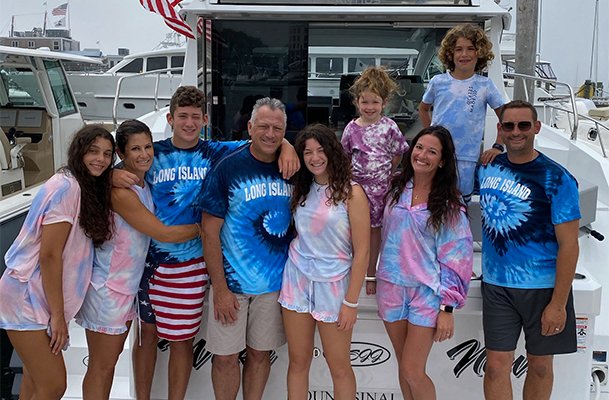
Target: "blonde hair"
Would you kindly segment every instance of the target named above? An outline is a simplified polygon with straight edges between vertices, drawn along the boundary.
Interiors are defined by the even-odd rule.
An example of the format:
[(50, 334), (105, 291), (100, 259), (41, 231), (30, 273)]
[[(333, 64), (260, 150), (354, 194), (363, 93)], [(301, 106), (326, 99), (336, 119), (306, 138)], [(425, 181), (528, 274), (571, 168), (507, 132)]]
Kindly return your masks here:
[(469, 24), (462, 24), (456, 26), (447, 32), (441, 43), (439, 53), (439, 57), (442, 63), (447, 70), (454, 71), (455, 65), (453, 58), (454, 51), (458, 38), (464, 38), (470, 40), (476, 49), (478, 60), (474, 71), (479, 72), (485, 70), (490, 64), (494, 57), (492, 50), (492, 43), (485, 34), (484, 30), (473, 26)]
[(353, 103), (357, 106), (357, 102), (362, 93), (367, 92), (371, 92), (380, 97), (384, 100), (389, 98), (389, 97), (397, 88), (396, 84), (390, 76), (382, 69), (380, 67), (370, 66), (363, 70), (360, 77), (356, 79), (352, 86), (348, 89), (353, 99)]

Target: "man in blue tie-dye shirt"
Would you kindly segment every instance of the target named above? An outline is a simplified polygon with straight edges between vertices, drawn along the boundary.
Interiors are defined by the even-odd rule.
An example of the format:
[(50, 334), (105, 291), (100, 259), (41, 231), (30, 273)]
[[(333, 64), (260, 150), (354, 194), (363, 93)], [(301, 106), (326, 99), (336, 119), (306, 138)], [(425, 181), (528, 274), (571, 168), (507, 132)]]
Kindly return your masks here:
[(553, 380), (553, 355), (576, 352), (575, 319), (571, 287), (578, 256), (579, 200), (576, 180), (567, 170), (534, 148), (534, 140), (541, 127), (535, 108), (525, 101), (513, 101), (503, 106), (499, 117), (498, 132), (506, 147), (508, 154), (500, 154), (491, 164), (480, 166), (477, 173), (483, 229), (482, 270), (483, 322), (487, 356), (484, 384), (485, 395), (487, 400), (512, 399), (510, 372), (519, 335), (524, 328), (528, 363), (528, 374), (523, 391), (524, 399), (550, 399)]
[(240, 371), (238, 356), (243, 349), (248, 349), (243, 371), (243, 398), (261, 398), (270, 370), (270, 351), (283, 345), (286, 341), (278, 298), (283, 270), (291, 237), (289, 230), (291, 219), (290, 205), (292, 185), (281, 176), (277, 162), (277, 151), (285, 133), (286, 125), (286, 113), (284, 105), (278, 100), (267, 97), (256, 101), (248, 127), (252, 142), (220, 160), (210, 173), (205, 185), (202, 204), (204, 237), (203, 244), (212, 285), (210, 310), (207, 331), (207, 349), (215, 355), (212, 366), (212, 381), (216, 399), (235, 400), (240, 386)]

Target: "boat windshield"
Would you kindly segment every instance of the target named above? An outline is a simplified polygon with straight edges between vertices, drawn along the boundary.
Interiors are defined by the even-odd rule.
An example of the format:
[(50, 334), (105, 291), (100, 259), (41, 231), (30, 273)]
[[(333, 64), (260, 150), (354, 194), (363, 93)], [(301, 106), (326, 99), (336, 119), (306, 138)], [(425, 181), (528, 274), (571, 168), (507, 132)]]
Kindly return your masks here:
[(301, 21), (212, 20), (207, 22), (212, 28), (212, 42), (200, 47), (199, 70), (206, 70), (198, 76), (207, 80), (199, 83), (209, 95), (212, 139), (225, 140), (247, 138), (246, 124), (240, 123), (257, 97), (271, 96), (282, 100), (288, 108), (288, 139), (308, 123), (318, 122), (328, 124), (341, 130), (356, 114), (348, 89), (363, 69), (369, 66), (378, 66), (386, 70), (397, 81), (399, 89), (385, 109), (386, 114), (395, 120), (405, 134), (418, 119), (418, 107), (427, 83), (434, 75), (444, 72), (437, 56), (439, 46), (450, 25), (433, 27), (405, 26), (389, 23), (352, 24), (346, 23), (324, 23)]
[(0, 69), (1, 82), (2, 87), (0, 90), (0, 106), (16, 107), (20, 106), (33, 107), (44, 107), (43, 98), (33, 70), (25, 67), (18, 67), (2, 66)]

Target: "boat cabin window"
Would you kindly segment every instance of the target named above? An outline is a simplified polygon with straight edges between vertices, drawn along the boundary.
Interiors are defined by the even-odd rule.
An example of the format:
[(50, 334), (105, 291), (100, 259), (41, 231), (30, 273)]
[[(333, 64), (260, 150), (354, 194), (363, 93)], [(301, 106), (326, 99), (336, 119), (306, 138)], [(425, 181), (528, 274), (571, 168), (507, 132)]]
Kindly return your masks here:
[(134, 59), (126, 65), (117, 71), (117, 73), (139, 73), (143, 71), (143, 58), (138, 58)]
[(318, 77), (325, 77), (329, 76), (343, 73), (343, 59), (338, 57), (334, 58), (328, 57), (318, 57), (316, 60), (316, 72)]
[(348, 60), (348, 72), (360, 72), (369, 66), (375, 66), (376, 64), (375, 58), (369, 58), (363, 57), (359, 58), (350, 57)]
[(282, 100), (288, 109), (288, 127), (286, 135), (290, 140), (305, 124), (319, 122), (332, 126), (339, 133), (357, 114), (348, 90), (361, 71), (369, 66), (381, 66), (397, 81), (399, 90), (385, 108), (385, 113), (396, 122), (408, 138), (408, 131), (420, 128), (418, 108), (427, 83), (433, 76), (443, 72), (443, 67), (437, 56), (441, 41), (452, 25), (433, 27), (387, 23), (320, 23), (304, 21), (232, 20), (211, 20), (213, 34), (210, 46), (201, 46), (200, 67), (209, 76), (205, 90), (209, 95), (211, 108), (210, 117), (212, 139), (233, 140), (247, 138), (247, 122), (252, 106), (258, 96), (271, 96)]
[(76, 113), (75, 101), (74, 101), (67, 83), (67, 79), (59, 61), (51, 61), (45, 60), (44, 63), (55, 101), (60, 117), (70, 114)]
[(34, 72), (28, 68), (2, 66), (0, 70), (0, 74), (2, 81), (2, 96), (0, 96), (0, 106), (8, 106), (17, 107), (21, 106), (28, 107), (44, 107), (44, 102)]
[(161, 57), (149, 57), (147, 60), (147, 71), (152, 71), (156, 70), (165, 69), (167, 68), (167, 57), (163, 56)]
[[(172, 56), (171, 59), (171, 68), (182, 68), (184, 64), (184, 56), (180, 55), (181, 56)], [(176, 71), (171, 72), (174, 74), (181, 74), (183, 70), (180, 70)]]

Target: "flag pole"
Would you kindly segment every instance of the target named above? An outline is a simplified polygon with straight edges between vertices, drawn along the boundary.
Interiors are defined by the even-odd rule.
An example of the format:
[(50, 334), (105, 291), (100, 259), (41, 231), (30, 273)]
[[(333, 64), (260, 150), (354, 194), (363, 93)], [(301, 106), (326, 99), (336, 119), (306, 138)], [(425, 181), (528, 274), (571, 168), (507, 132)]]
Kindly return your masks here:
[[(43, 36), (47, 37), (46, 36), (47, 19), (47, 12), (46, 7), (45, 5), (45, 10), (43, 26)], [(46, 6), (46, 3), (45, 4)]]
[(70, 37), (71, 35), (71, 26), (70, 19), (71, 13), (69, 9), (69, 0), (67, 2), (67, 4), (66, 11), (68, 19), (68, 29), (70, 33)]

